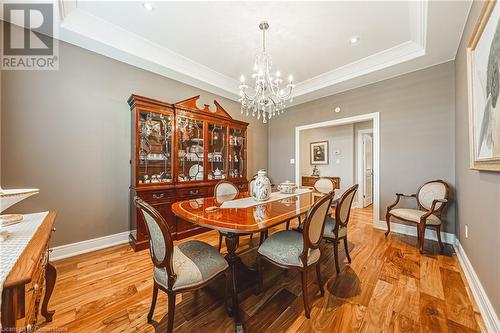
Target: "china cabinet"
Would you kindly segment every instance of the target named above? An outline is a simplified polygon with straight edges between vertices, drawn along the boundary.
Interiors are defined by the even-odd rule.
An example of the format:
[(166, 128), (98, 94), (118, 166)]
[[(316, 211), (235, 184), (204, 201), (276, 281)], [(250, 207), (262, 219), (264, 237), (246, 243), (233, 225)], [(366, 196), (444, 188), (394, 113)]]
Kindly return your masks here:
[[(207, 230), (175, 217), (171, 211), (171, 204), (176, 201), (213, 195), (213, 190), (216, 183), (223, 179), (229, 180), (237, 185), (240, 191), (248, 191), (248, 185), (246, 177), (247, 169), (247, 129), (248, 123), (235, 120), (214, 100), (215, 110), (211, 111), (207, 104), (201, 109), (197, 107), (198, 96), (173, 104), (168, 103), (132, 94), (128, 101), (132, 112), (131, 199), (137, 195), (157, 209), (163, 216), (169, 225), (172, 235), (178, 240)], [(135, 250), (147, 249), (149, 242), (143, 219), (136, 211), (132, 199), (130, 203), (131, 215), (131, 226), (130, 243)]]

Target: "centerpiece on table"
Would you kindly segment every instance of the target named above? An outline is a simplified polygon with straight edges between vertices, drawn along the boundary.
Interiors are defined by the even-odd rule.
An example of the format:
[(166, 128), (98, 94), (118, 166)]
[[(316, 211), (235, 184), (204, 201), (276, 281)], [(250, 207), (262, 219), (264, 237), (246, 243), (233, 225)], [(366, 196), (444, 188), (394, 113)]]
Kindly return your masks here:
[(253, 198), (257, 201), (265, 201), (269, 199), (271, 194), (271, 183), (269, 179), (266, 175), (266, 170), (262, 169), (258, 171), (257, 176), (254, 181), (253, 185), (251, 188), (251, 194)]

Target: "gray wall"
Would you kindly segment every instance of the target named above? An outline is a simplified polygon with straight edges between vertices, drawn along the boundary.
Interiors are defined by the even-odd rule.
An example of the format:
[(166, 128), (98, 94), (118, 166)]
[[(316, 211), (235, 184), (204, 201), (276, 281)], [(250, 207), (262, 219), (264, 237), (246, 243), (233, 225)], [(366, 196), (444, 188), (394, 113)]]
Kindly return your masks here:
[[(284, 115), (271, 121), (269, 125), (269, 167), (270, 175), (275, 183), (294, 177), (294, 166), (289, 164), (289, 159), (294, 157), (294, 143), (295, 127), (328, 120), (375, 112), (380, 112), (380, 127), (381, 149), (380, 163), (381, 219), (385, 219), (385, 209), (394, 199), (396, 192), (414, 193), (420, 184), (428, 180), (440, 178), (450, 183), (453, 195), (455, 184), (454, 161), (454, 65), (452, 61), (422, 70), (289, 108)], [(454, 233), (454, 208), (452, 203), (446, 213), (445, 231)], [(336, 105), (341, 107), (341, 113), (333, 112)]]
[[(455, 158), (457, 193), (456, 192), (457, 228), (456, 233), (462, 245), (495, 309), (498, 316), (500, 316), (500, 284), (498, 280), (500, 273), (500, 258), (498, 251), (500, 240), (500, 173), (494, 172), (475, 171), (469, 168), (468, 105), (466, 65), (466, 48), (483, 3), (479, 2), (474, 2), (471, 9), (455, 62), (456, 115), (455, 119), (456, 135)], [(469, 238), (465, 238), (464, 227), (467, 223), (469, 230)]]
[(134, 93), (174, 103), (201, 93), (203, 102), (212, 105), (215, 98), (234, 118), (251, 122), (248, 131), (248, 175), (253, 175), (258, 168), (267, 168), (267, 127), (253, 118), (241, 116), (238, 103), (200, 90), (68, 44), (60, 42), (60, 69), (56, 71), (7, 71), (2, 73), (1, 92), (2, 96), (1, 151), (2, 157), (1, 184), (4, 188), (25, 187), (39, 187), (42, 193), (11, 208), (11, 212), (31, 212), (45, 210), (58, 210), (57, 231), (52, 245), (61, 245), (127, 231), (129, 227), (129, 206), (131, 119), (130, 112), (126, 102), (130, 94)]
[[(353, 183), (354, 155), (353, 124), (347, 124), (349, 125), (334, 126), (312, 129), (301, 131), (300, 138), (301, 145), (300, 150), (301, 175), (309, 176), (312, 172), (313, 167), (310, 163), (310, 142), (328, 141), (329, 150), (328, 153), (329, 165), (317, 165), (321, 176), (337, 176), (345, 181), (341, 184), (342, 188), (346, 188)], [(335, 155), (337, 149), (341, 154)]]

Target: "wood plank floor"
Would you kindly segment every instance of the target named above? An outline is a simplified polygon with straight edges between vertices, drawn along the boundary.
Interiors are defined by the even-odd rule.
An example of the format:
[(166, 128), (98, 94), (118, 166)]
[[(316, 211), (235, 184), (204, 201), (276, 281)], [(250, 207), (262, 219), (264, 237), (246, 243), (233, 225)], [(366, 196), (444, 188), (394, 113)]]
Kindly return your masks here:
[[(353, 209), (348, 234), (352, 263), (348, 265), (342, 248), (340, 246), (341, 274), (335, 275), (331, 244), (325, 244), (322, 256), (322, 275), (325, 286), (325, 296), (321, 297), (312, 272), (310, 277), (309, 296), (312, 307), (311, 320), (304, 317), (299, 273), (284, 271), (270, 265), (264, 266), (264, 290), (257, 297), (250, 289), (239, 295), (247, 332), (484, 332), (484, 325), (470, 294), (452, 247), (447, 245), (445, 255), (441, 255), (435, 242), (425, 241), (426, 255), (419, 255), (414, 237), (392, 234), (386, 239), (383, 232), (372, 228), (372, 210), (368, 209)], [(152, 326), (146, 323), (146, 317), (150, 304), (152, 289), (152, 264), (147, 250), (135, 254), (127, 244), (55, 262), (59, 277), (49, 308), (56, 310), (53, 323), (41, 324), (41, 328), (70, 332), (166, 332), (166, 295), (160, 292)], [(217, 281), (208, 287), (197, 292), (178, 295), (174, 326), (176, 332), (233, 332), (233, 320), (227, 316), (223, 308), (223, 281)], [(246, 236), (241, 242), (240, 251), (248, 265), (254, 261), (256, 241), (252, 245)], [(217, 233), (211, 232), (195, 237), (216, 246), (218, 239)]]

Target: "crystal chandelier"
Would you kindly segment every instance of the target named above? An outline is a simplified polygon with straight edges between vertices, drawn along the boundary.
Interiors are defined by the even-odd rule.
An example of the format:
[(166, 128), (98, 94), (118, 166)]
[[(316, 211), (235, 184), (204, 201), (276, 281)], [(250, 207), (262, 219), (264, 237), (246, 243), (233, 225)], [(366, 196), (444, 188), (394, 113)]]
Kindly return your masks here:
[(284, 112), (285, 102), (289, 100), (292, 101), (291, 95), (294, 87), (292, 75), (288, 76), (288, 84), (282, 88), (283, 81), (278, 70), (273, 77), (271, 73), (272, 62), (270, 55), (266, 52), (265, 41), (265, 36), (266, 30), (270, 27), (266, 21), (260, 23), (259, 27), (263, 34), (263, 48), (261, 53), (257, 55), (254, 67), (254, 73), (250, 76), (255, 80), (255, 84), (253, 91), (249, 91), (249, 87), (245, 82), (245, 78), (242, 74), (240, 78), (240, 91), (241, 113), (246, 112), (247, 117), (251, 111), (253, 117), (256, 115), (258, 120), (262, 117), (264, 124), (269, 119)]

